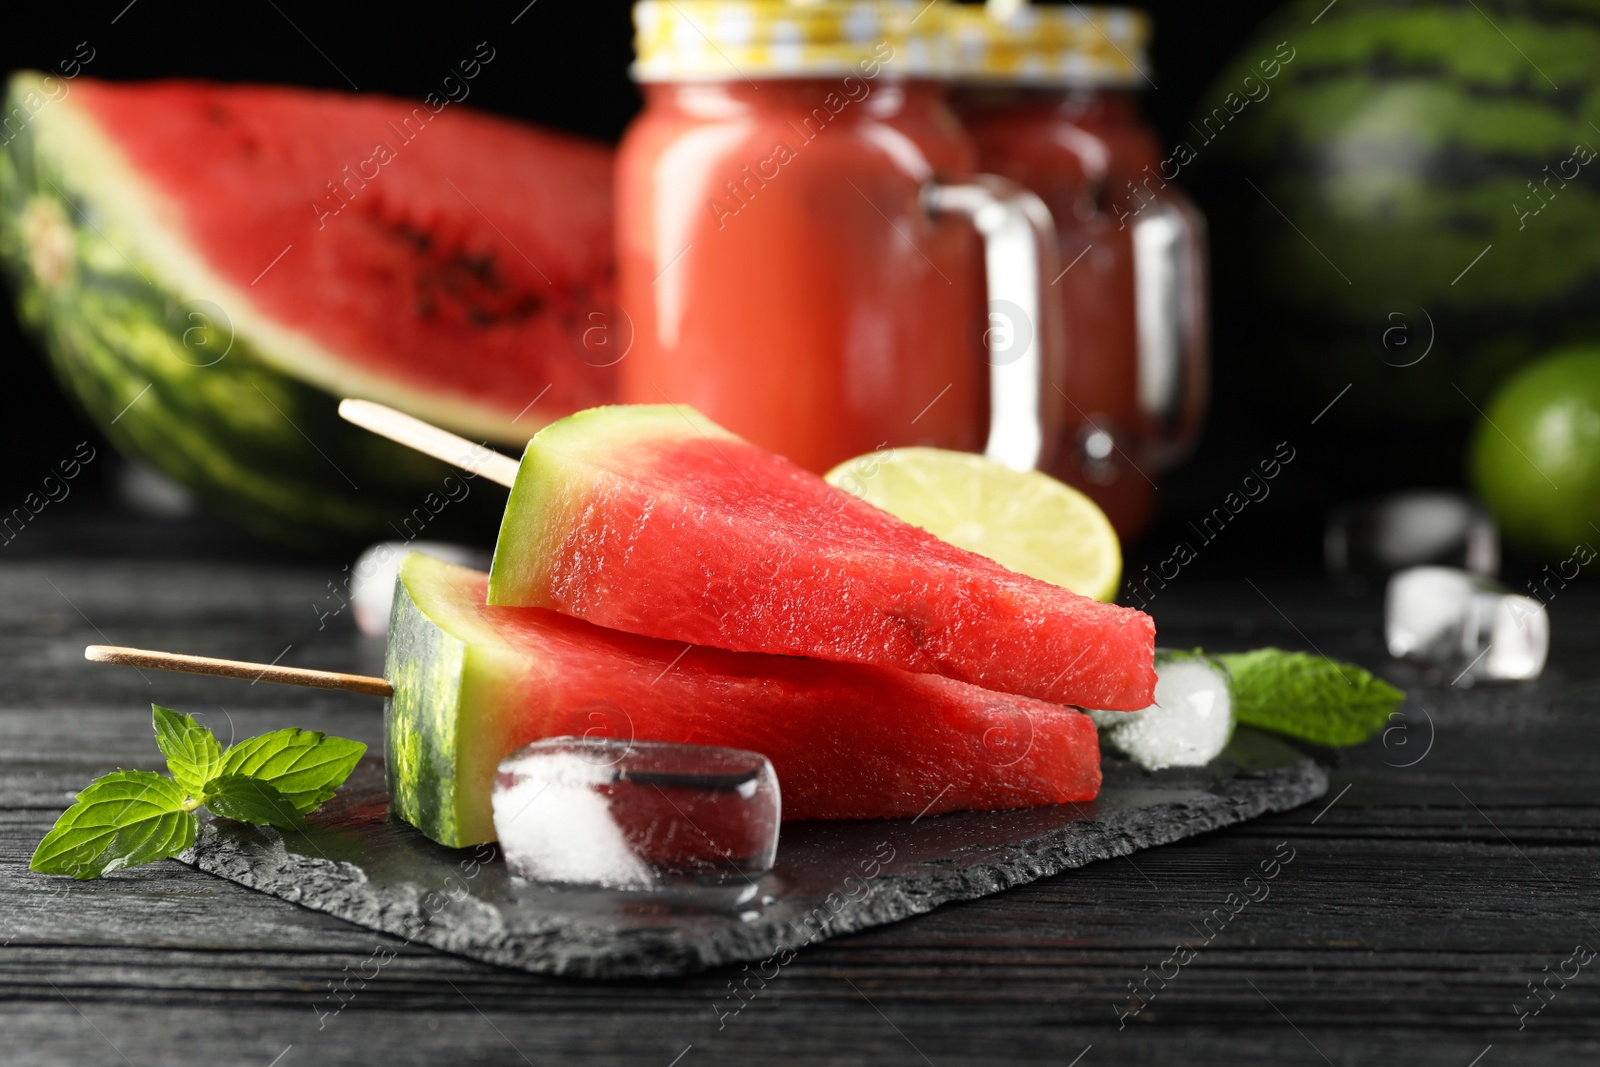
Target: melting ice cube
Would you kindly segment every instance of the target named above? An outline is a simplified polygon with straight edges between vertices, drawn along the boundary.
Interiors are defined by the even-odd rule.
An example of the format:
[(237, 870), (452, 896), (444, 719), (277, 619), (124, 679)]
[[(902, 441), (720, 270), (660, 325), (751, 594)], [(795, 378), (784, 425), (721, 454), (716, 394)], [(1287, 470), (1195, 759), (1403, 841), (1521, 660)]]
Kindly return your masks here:
[(1157, 649), (1155, 661), (1157, 673), (1153, 705), (1137, 712), (1090, 711), (1105, 740), (1147, 770), (1155, 771), (1170, 767), (1203, 766), (1222, 753), (1233, 733), (1234, 720), (1228, 675), (1218, 662), (1199, 655)]
[(536, 881), (640, 889), (687, 879), (710, 884), (754, 878), (771, 868), (778, 842), (781, 805), (777, 778), (768, 760), (758, 753), (712, 746), (568, 737), (542, 740), (518, 749), (500, 763), (493, 788), (493, 817), (502, 853), (512, 872)]
[(1391, 655), (1443, 670), (1460, 670), (1457, 681), (1525, 680), (1537, 677), (1542, 672), (1549, 646), (1549, 620), (1543, 604), (1534, 598), (1518, 595), (1492, 579), (1448, 567), (1415, 567), (1395, 574), (1389, 581), (1385, 607), (1386, 641)]

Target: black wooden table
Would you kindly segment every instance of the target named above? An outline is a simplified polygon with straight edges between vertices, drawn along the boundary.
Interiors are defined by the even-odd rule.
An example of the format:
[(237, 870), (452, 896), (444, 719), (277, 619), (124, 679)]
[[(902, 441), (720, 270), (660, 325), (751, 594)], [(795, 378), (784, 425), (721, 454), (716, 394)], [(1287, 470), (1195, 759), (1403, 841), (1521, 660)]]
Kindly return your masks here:
[[(1470, 689), (1420, 684), (1387, 737), (1328, 759), (1333, 785), (1325, 801), (1282, 816), (1088, 868), (810, 949), (736, 1001), (734, 969), (663, 982), (599, 983), (534, 978), (407, 945), (167, 861), (85, 884), (28, 873), (30, 851), (77, 789), (112, 767), (159, 768), (148, 721), (151, 700), (207, 716), (224, 740), (292, 724), (380, 742), (380, 702), (370, 698), (96, 666), (81, 659), (85, 643), (108, 642), (378, 673), (382, 647), (359, 636), (328, 590), (343, 577), (338, 566), (264, 555), (207, 524), (123, 523), (69, 514), (0, 554), (0, 625), (4, 632), (0, 738), (0, 1064), (301, 1064), (475, 1062), (678, 1064), (744, 1063), (917, 1064), (1438, 1064), (1453, 1067), (1594, 1063), (1600, 1050), (1600, 960), (1580, 967), (1575, 947), (1600, 947), (1600, 824), (1594, 780), (1600, 738), (1600, 591), (1573, 585), (1553, 599), (1553, 663), (1538, 684)], [(1275, 643), (1355, 660), (1397, 676), (1381, 650), (1379, 598), (1263, 576), (1174, 582), (1152, 606), (1164, 643), (1225, 649)], [(1292, 854), (1263, 900), (1228, 905), (1263, 860)]]

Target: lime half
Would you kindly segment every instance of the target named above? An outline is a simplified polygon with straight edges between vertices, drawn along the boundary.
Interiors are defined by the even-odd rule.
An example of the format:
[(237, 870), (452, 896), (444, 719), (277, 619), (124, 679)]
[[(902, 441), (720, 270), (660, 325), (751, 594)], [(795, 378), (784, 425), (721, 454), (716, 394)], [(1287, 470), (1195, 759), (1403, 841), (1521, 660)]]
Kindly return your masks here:
[(1122, 562), (1118, 536), (1102, 510), (1084, 494), (1038, 471), (1018, 472), (976, 454), (916, 446), (873, 453), (842, 463), (825, 476), (828, 482), (956, 546), (987, 557), (1011, 569), (1105, 602), (1117, 594)]

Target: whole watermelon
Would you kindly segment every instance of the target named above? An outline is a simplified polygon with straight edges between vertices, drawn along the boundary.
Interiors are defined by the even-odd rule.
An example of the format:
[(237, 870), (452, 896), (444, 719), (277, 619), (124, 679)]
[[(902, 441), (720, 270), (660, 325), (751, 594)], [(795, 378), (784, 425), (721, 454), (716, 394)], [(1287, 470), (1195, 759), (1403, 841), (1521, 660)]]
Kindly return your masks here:
[(1273, 15), (1204, 98), (1191, 142), (1202, 197), (1216, 232), (1219, 388), (1291, 411), (1301, 425), (1345, 390), (1319, 430), (1392, 434), (1389, 452), (1404, 442), (1417, 446), (1390, 465), (1420, 479), (1458, 470), (1465, 427), (1499, 381), (1537, 353), (1573, 339), (1600, 338), (1600, 108), (1600, 0), (1303, 0)]

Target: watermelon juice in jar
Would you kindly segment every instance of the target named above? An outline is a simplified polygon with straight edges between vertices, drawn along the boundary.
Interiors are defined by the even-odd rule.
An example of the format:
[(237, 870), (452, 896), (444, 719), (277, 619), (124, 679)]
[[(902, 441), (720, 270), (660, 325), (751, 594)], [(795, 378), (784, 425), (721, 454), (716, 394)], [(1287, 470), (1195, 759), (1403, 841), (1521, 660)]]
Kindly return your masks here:
[(816, 472), (884, 446), (924, 444), (988, 452), (1010, 465), (1029, 469), (1059, 447), (1054, 408), (1043, 397), (1043, 376), (1060, 353), (1060, 331), (1039, 277), (1056, 255), (1048, 214), (1036, 197), (1001, 180), (976, 176), (976, 150), (947, 105), (938, 58), (945, 4), (918, 2), (785, 3), (772, 0), (648, 0), (635, 5), (638, 59), (633, 72), (644, 88), (645, 108), (623, 137), (617, 173), (619, 303), (634, 325), (632, 348), (619, 367), (624, 402), (690, 404), (719, 424)]
[(991, 3), (985, 7), (964, 7), (951, 12), (956, 109), (979, 147), (981, 167), (1022, 184), (1046, 201), (1058, 226), (1062, 274), (1052, 288), (1066, 321), (1066, 368), (1060, 391), (1050, 393), (1066, 422), (1065, 447), (1044, 465), (1051, 473), (1083, 489), (1105, 510), (1124, 540), (1144, 529), (1154, 510), (1157, 474), (1186, 455), (1198, 432), (1206, 403), (1206, 280), (1203, 220), (1174, 181), (1188, 159), (1164, 153), (1154, 132), (1139, 116), (1135, 91), (1147, 84), (1149, 19), (1132, 8)]

